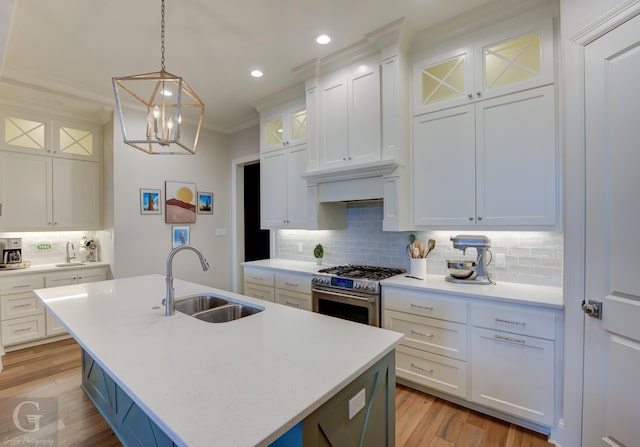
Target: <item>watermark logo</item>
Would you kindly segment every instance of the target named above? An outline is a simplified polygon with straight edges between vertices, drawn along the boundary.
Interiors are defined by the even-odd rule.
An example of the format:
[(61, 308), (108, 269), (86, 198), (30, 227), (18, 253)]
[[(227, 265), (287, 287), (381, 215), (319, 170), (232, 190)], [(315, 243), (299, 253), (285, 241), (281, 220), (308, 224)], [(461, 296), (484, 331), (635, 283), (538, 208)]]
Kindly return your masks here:
[(13, 398), (0, 400), (0, 425), (2, 432), (1, 446), (25, 446), (48, 447), (58, 447), (58, 433), (60, 422), (58, 418), (58, 403), (56, 398)]

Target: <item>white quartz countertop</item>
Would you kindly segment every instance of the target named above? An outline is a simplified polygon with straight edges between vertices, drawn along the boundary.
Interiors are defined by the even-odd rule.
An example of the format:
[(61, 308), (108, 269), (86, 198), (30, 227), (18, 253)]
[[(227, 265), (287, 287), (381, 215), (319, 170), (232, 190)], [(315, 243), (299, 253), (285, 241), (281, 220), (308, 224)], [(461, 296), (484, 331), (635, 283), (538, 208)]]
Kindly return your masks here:
[[(0, 277), (38, 273), (42, 273), (55, 271), (76, 270), (109, 266), (109, 263), (97, 262), (85, 262), (83, 263), (75, 263), (71, 265), (63, 267), (59, 267), (55, 264), (50, 264), (30, 265), (29, 267), (17, 269), (0, 269)], [(62, 264), (65, 262), (61, 262), (58, 264)]]
[(270, 259), (245, 262), (241, 264), (244, 266), (248, 266), (266, 268), (277, 270), (293, 272), (307, 273), (311, 274), (316, 273), (320, 270), (332, 266), (326, 264), (318, 265), (314, 262), (273, 258), (275, 259)]
[(401, 340), (402, 334), (279, 305), (179, 280), (174, 283), (177, 298), (205, 291), (263, 306), (264, 312), (226, 323), (207, 323), (178, 312), (173, 317), (165, 317), (161, 302), (165, 294), (165, 278), (159, 274), (37, 290), (36, 294), (79, 343), (132, 398), (179, 446), (260, 446), (269, 444), (316, 409), (394, 348)]
[(454, 283), (446, 281), (443, 276), (435, 275), (428, 275), (422, 280), (402, 275), (398, 275), (381, 282), (382, 287), (398, 287), (450, 294), (471, 298), (477, 298), (525, 304), (557, 309), (563, 309), (563, 298), (562, 289), (557, 287), (504, 282), (497, 281), (495, 285), (468, 284)]

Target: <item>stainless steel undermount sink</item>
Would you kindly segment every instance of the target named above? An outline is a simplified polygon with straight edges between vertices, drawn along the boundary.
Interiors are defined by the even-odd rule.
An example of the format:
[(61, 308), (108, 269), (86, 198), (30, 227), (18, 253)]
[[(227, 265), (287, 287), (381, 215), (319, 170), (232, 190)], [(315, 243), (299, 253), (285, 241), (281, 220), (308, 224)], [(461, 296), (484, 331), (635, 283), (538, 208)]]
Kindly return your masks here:
[(55, 264), (56, 267), (75, 267), (85, 265), (85, 263), (81, 262), (70, 262), (72, 263), (67, 263)]
[(219, 323), (231, 321), (246, 317), (264, 311), (263, 307), (243, 302), (220, 297), (206, 293), (181, 298), (175, 300), (175, 310), (184, 313), (200, 320), (212, 323)]

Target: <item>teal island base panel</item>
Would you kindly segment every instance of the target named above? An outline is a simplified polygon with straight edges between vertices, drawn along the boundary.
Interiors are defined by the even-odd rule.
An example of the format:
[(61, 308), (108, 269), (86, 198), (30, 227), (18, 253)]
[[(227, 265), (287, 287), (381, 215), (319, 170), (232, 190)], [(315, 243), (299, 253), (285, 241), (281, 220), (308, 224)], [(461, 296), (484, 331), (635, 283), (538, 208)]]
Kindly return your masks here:
[[(340, 391), (327, 402), (268, 446), (270, 447), (393, 447), (395, 443), (395, 351), (392, 351)], [(124, 446), (161, 447), (172, 447), (177, 446), (157, 425), (115, 382), (97, 363), (87, 352), (82, 350), (82, 387)], [(215, 445), (215, 433), (212, 433), (211, 446)]]

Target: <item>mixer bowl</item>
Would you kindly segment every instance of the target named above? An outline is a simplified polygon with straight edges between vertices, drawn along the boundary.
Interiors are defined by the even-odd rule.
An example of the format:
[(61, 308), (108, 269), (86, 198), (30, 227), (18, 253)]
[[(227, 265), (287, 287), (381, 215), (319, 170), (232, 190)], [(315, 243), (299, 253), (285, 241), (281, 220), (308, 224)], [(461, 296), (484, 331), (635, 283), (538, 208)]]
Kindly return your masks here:
[(477, 275), (476, 266), (476, 262), (468, 260), (447, 260), (447, 266), (448, 272), (453, 278), (458, 279), (462, 279), (471, 280), (475, 279)]

